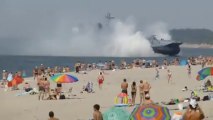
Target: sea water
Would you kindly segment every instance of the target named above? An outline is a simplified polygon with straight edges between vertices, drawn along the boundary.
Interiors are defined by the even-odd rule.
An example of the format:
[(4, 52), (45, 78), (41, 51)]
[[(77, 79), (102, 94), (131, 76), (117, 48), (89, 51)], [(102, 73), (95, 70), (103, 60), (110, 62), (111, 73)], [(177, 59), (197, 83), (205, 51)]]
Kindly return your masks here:
[[(75, 57), (49, 56), (19, 56), (3, 55), (1, 56), (0, 57), (0, 72), (3, 70), (6, 70), (13, 73), (20, 70), (24, 70), (26, 74), (26, 76), (32, 76), (32, 71), (35, 66), (39, 66), (42, 64), (43, 64), (47, 67), (62, 66), (68, 66), (72, 69), (70, 70), (74, 70), (74, 64), (79, 61), (85, 63), (96, 63), (114, 60), (116, 64), (120, 65), (119, 64), (122, 59), (126, 60), (127, 63), (131, 63), (134, 59), (138, 58), (142, 58), (146, 60), (151, 60), (155, 59), (159, 62), (162, 62), (165, 58), (169, 60), (175, 59), (174, 58), (174, 57), (168, 56), (163, 56), (163, 55), (156, 57)], [(188, 57), (195, 56), (201, 56), (199, 55), (206, 56), (213, 56), (213, 49), (187, 48), (182, 48), (182, 49), (179, 55), (175, 57), (177, 57), (178, 57), (181, 59), (187, 59)], [(0, 73), (0, 79), (2, 78), (2, 74)]]

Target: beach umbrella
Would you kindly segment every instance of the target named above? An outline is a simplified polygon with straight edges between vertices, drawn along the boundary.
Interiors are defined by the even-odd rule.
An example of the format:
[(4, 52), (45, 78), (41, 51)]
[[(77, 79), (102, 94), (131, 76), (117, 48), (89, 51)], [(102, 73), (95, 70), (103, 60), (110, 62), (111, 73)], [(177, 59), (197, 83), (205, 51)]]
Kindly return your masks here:
[(111, 108), (105, 112), (103, 114), (103, 119), (106, 120), (129, 120), (129, 118), (130, 114), (125, 110), (123, 108), (113, 107)]
[(206, 67), (208, 68), (204, 68), (199, 71), (197, 76), (196, 79), (199, 80), (203, 80), (208, 76), (213, 76), (213, 67)]
[(71, 83), (79, 81), (78, 80), (78, 78), (74, 76), (67, 74), (57, 74), (53, 76), (52, 75), (51, 80), (57, 83)]
[(132, 112), (130, 118), (130, 120), (170, 120), (171, 118), (168, 108), (164, 107), (154, 104), (148, 104), (150, 105), (146, 105), (136, 106)]
[(21, 76), (15, 76), (12, 81), (9, 81), (8, 83), (8, 87), (11, 87), (22, 83), (24, 80)]

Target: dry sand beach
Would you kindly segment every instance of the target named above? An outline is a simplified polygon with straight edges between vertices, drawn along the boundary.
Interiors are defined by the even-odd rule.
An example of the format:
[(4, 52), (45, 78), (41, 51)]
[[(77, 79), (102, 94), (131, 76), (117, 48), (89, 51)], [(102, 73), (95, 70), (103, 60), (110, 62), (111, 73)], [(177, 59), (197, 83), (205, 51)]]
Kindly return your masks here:
[[(191, 81), (188, 77), (187, 72), (187, 66), (172, 66), (168, 67), (172, 72), (173, 76), (173, 83), (168, 85), (167, 78), (167, 69), (160, 69), (160, 80), (154, 80), (156, 72), (154, 68), (145, 68), (147, 69), (136, 68), (123, 70), (111, 71), (105, 71), (105, 79), (102, 90), (99, 90), (97, 81), (97, 77), (100, 71), (98, 70), (94, 70), (87, 73), (89, 74), (83, 74), (69, 73), (79, 78), (79, 81), (75, 83), (63, 84), (63, 91), (68, 91), (69, 87), (73, 87), (73, 91), (72, 93), (78, 95), (71, 98), (73, 99), (59, 100), (48, 100), (38, 101), (38, 95), (32, 95), (16, 96), (17, 93), (23, 92), (23, 90), (13, 91), (9, 91), (5, 92), (1, 87), (0, 94), (0, 105), (1, 113), (0, 111), (1, 120), (48, 120), (48, 112), (52, 110), (55, 112), (55, 116), (61, 120), (87, 120), (92, 118), (93, 108), (94, 103), (100, 104), (102, 113), (114, 105), (114, 99), (121, 91), (120, 85), (124, 78), (126, 78), (129, 85), (135, 80), (138, 87), (140, 80), (145, 80), (150, 83), (152, 88), (150, 92), (151, 98), (154, 102), (168, 101), (173, 98), (190, 97), (190, 91), (184, 92), (180, 90), (185, 87), (183, 86), (188, 86), (189, 89), (193, 89), (197, 88), (201, 85), (202, 81), (195, 80), (197, 73), (201, 68), (201, 66), (192, 66), (192, 76)], [(203, 110), (206, 116), (205, 120), (213, 120), (213, 101), (200, 101), (199, 104)], [(92, 81), (94, 83), (94, 87), (95, 93), (80, 93), (84, 84), (85, 86), (88, 81)], [(24, 80), (27, 81), (31, 84), (32, 87), (36, 87), (36, 81), (31, 77)], [(172, 110), (173, 109), (178, 109), (177, 105), (166, 106), (170, 109), (172, 115), (173, 112), (179, 110)], [(124, 107), (130, 112), (131, 112), (134, 107)], [(136, 103), (139, 103), (139, 94), (137, 91)], [(198, 92), (199, 96), (203, 97), (206, 93)], [(52, 88), (56, 86), (57, 83), (51, 82), (51, 86)], [(19, 88), (23, 88), (23, 85), (19, 85)], [(130, 86), (128, 92), (130, 93)], [(184, 105), (187, 106), (187, 104)], [(184, 112), (184, 110), (181, 111)]]

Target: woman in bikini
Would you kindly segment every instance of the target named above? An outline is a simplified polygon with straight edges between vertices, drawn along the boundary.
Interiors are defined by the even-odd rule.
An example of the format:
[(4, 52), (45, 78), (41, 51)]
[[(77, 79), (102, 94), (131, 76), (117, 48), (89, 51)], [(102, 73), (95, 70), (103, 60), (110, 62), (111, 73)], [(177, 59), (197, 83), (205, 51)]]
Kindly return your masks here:
[(131, 86), (131, 90), (132, 100), (132, 105), (136, 104), (135, 103), (136, 94), (137, 90), (136, 82), (133, 82)]

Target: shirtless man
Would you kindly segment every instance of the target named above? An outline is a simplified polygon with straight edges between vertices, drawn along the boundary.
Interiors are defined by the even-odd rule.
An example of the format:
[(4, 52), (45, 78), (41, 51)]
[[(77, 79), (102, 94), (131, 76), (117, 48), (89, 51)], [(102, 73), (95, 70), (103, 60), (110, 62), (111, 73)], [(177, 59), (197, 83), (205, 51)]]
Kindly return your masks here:
[(38, 82), (39, 95), (38, 98), (39, 100), (43, 100), (44, 98), (45, 89), (44, 86), (44, 80), (42, 79), (41, 78)]
[(201, 120), (205, 118), (203, 111), (201, 109), (197, 103), (196, 100), (192, 99), (191, 98), (189, 105), (189, 106), (184, 115), (184, 120)]
[(151, 88), (150, 84), (146, 81), (143, 81), (143, 86), (142, 84), (144, 95), (146, 96), (147, 93), (148, 95)]
[(150, 98), (149, 94), (146, 94), (145, 96), (145, 100), (143, 104), (153, 104), (154, 103)]
[(144, 81), (140, 80), (139, 88), (140, 98), (140, 104), (141, 104), (143, 100), (144, 102), (144, 97), (143, 86), (143, 82)]
[(122, 94), (123, 93), (128, 94), (128, 90), (127, 92), (128, 87), (128, 83), (126, 82), (126, 78), (125, 80), (124, 78), (123, 83), (121, 83)]
[(103, 118), (102, 113), (98, 110), (100, 110), (100, 106), (97, 104), (96, 104), (92, 107), (94, 108), (93, 119), (94, 120), (103, 120)]
[(49, 119), (47, 120), (59, 120), (59, 119), (54, 117), (54, 113), (55, 112), (51, 111), (49, 113)]

